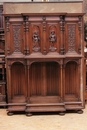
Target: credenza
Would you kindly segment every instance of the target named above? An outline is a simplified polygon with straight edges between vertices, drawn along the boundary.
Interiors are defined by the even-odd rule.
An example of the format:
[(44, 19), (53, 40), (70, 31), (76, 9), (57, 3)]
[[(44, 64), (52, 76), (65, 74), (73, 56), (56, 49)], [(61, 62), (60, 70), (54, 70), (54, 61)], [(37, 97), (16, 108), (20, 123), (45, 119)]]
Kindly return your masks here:
[(69, 13), (63, 12), (65, 13), (32, 13), (10, 14), (4, 14), (5, 22), (5, 48), (7, 75), (7, 90), (8, 106), (7, 110), (9, 116), (16, 112), (24, 111), (28, 117), (34, 112), (57, 112), (62, 116), (66, 110), (75, 110), (79, 113), (82, 113), (82, 109), (84, 108), (84, 56), (83, 48), (84, 50), (83, 37), (83, 13)]

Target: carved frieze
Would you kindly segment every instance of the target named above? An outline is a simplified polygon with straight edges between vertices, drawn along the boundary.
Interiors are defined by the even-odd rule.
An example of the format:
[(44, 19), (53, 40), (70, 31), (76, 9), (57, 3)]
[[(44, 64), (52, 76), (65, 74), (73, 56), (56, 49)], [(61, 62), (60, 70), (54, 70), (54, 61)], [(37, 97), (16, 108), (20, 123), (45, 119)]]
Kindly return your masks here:
[(21, 41), (20, 36), (20, 25), (13, 25), (13, 38), (14, 48), (14, 52), (20, 52), (20, 39)]
[(75, 42), (76, 38), (75, 35), (76, 37), (76, 25), (72, 24), (69, 24), (68, 27), (68, 52), (75, 52), (75, 43), (76, 41)]

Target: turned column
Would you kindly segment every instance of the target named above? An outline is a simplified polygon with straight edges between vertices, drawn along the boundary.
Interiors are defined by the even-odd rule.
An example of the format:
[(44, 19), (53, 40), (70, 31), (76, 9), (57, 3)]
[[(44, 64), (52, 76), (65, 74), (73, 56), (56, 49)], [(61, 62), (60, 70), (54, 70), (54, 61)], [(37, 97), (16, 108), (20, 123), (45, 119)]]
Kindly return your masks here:
[(8, 94), (8, 103), (12, 101), (10, 101), (11, 99), (11, 92), (12, 94), (11, 89), (11, 65), (8, 65), (8, 87), (9, 85)]
[(30, 84), (30, 66), (31, 64), (28, 60), (27, 69), (27, 93), (28, 101), (29, 103), (30, 93), (30, 89), (31, 91)]
[(63, 63), (62, 62), (64, 61), (61, 61), (60, 68), (60, 79), (61, 77), (60, 82), (61, 80), (60, 84), (61, 88), (60, 90), (61, 98), (61, 102), (63, 99)]
[(46, 84), (46, 63), (44, 62), (42, 66), (43, 66), (42, 69), (42, 80), (43, 82), (42, 91), (41, 91), (43, 96), (46, 96), (47, 91), (46, 87), (47, 89)]
[(64, 53), (64, 16), (60, 16), (60, 34), (61, 38), (60, 36), (61, 43), (60, 48), (60, 54), (63, 55)]
[(6, 56), (8, 54), (9, 56), (10, 52), (10, 26), (9, 19), (11, 18), (7, 17), (6, 18), (6, 46), (7, 52)]
[(47, 43), (46, 38), (46, 17), (45, 16), (42, 18), (43, 22), (43, 42), (42, 40), (43, 44), (43, 51), (42, 49), (44, 55), (45, 54), (47, 53), (47, 48), (46, 41)]

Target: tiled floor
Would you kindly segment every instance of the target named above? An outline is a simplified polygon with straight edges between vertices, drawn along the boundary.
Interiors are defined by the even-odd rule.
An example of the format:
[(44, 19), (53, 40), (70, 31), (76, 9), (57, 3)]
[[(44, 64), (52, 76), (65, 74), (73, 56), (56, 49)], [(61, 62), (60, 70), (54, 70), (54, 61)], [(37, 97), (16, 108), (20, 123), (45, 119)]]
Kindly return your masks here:
[(63, 116), (60, 116), (56, 114), (58, 113), (47, 114), (45, 113), (41, 115), (42, 114), (37, 115), (39, 114), (35, 114), (32, 116), (28, 117), (24, 114), (16, 114), (12, 116), (7, 116), (7, 112), (6, 109), (0, 109), (0, 130), (87, 130), (87, 104), (85, 110), (84, 108), (84, 112), (83, 114), (71, 113), (67, 113)]

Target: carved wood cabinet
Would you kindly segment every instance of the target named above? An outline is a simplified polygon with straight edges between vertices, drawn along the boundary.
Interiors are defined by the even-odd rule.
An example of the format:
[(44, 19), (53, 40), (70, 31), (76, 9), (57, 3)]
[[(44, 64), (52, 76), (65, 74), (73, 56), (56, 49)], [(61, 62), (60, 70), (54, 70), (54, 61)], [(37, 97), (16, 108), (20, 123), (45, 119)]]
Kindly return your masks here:
[(9, 115), (16, 111), (25, 111), (28, 116), (33, 112), (58, 112), (63, 115), (66, 110), (76, 110), (80, 112), (84, 107), (84, 69), (83, 44), (83, 14), (81, 13), (76, 14), (72, 13), (42, 13), (38, 14), (32, 13), (26, 14), (4, 14), (5, 20), (5, 32), (6, 44), (5, 48), (6, 58), (7, 76), (8, 110)]

